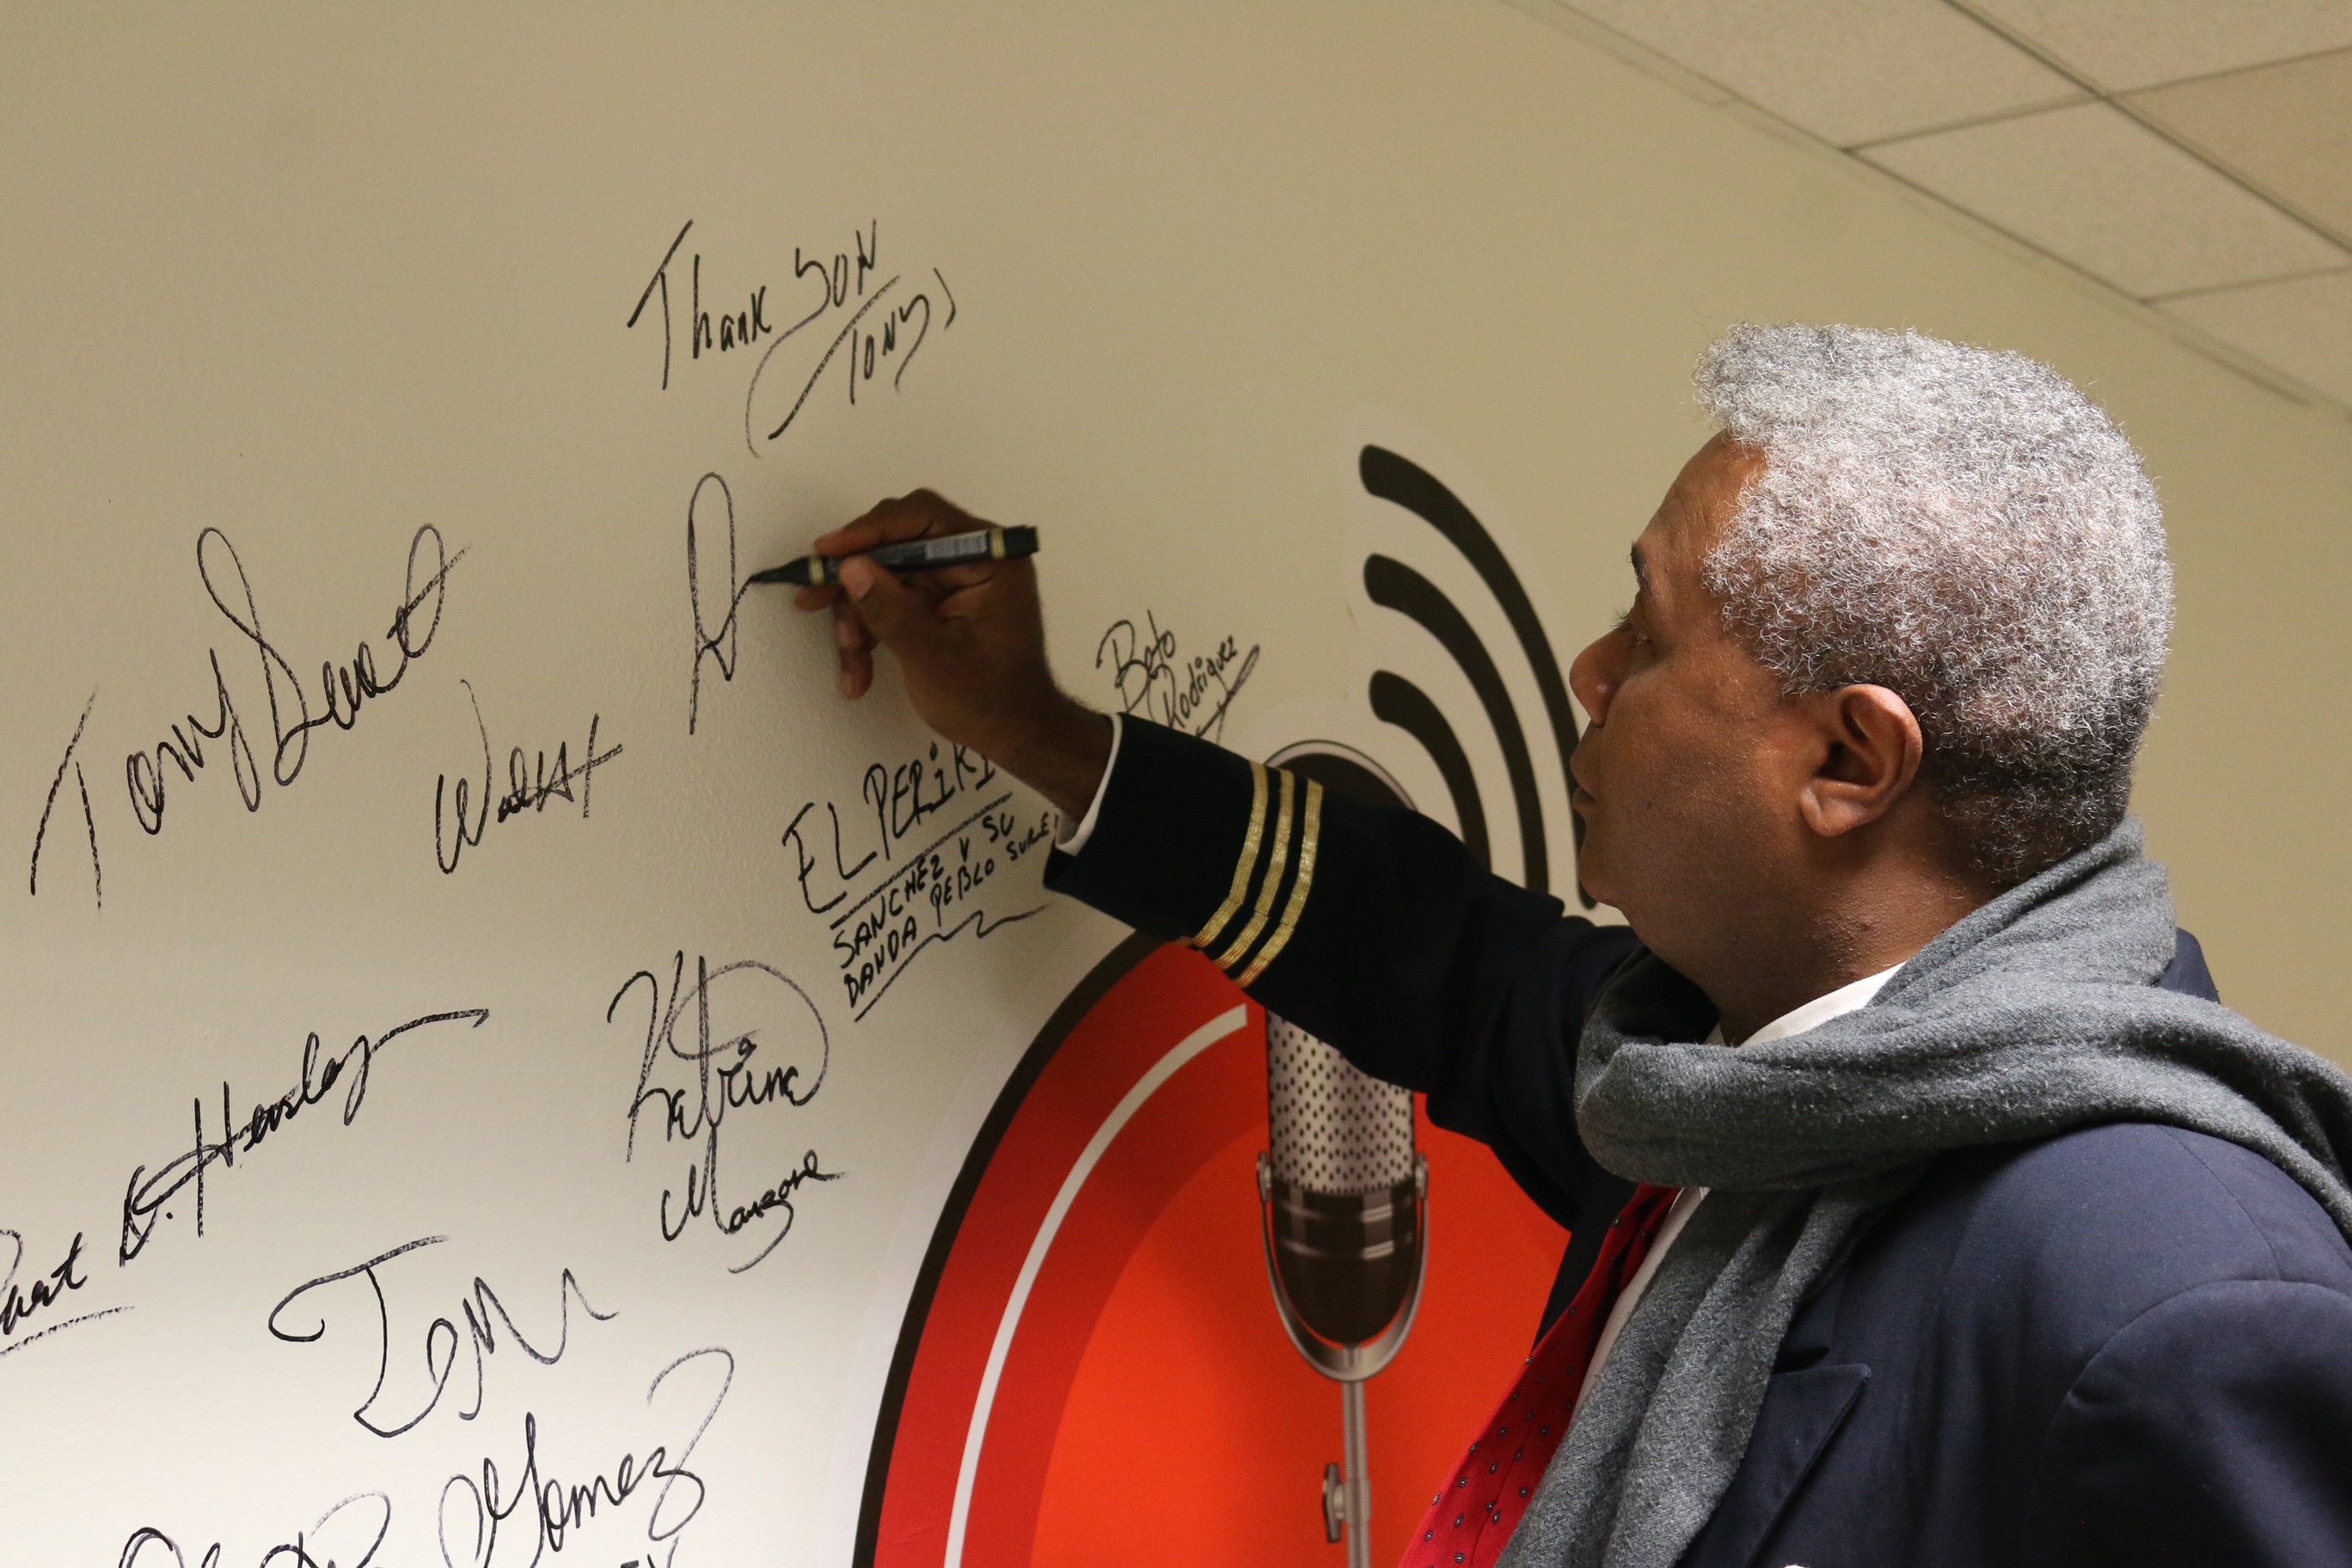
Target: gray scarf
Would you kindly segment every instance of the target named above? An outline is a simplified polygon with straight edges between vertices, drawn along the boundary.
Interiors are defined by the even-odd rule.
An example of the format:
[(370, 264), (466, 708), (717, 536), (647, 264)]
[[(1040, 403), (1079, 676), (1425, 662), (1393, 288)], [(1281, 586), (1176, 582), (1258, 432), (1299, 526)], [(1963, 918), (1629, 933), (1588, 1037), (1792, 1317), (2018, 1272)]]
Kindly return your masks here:
[(1840, 1262), (1863, 1228), (1910, 1188), (1936, 1153), (1955, 1148), (2037, 1140), (2105, 1121), (2156, 1121), (2209, 1133), (2263, 1155), (2298, 1181), (2352, 1237), (2352, 1079), (2216, 1005), (2155, 987), (2174, 950), (2174, 914), (2164, 871), (2143, 857), (2140, 826), (2128, 820), (2105, 841), (2002, 895), (1946, 931), (1903, 966), (1870, 1005), (1786, 1039), (1738, 1049), (1696, 1043), (1713, 1025), (1714, 1008), (1691, 984), (1652, 955), (1639, 953), (1606, 988), (1581, 1038), (1577, 1073), (1578, 1128), (1600, 1163), (1630, 1180), (1710, 1189), (1630, 1317), (1501, 1560), (1504, 1568), (1669, 1568), (1705, 1526), (1744, 1456), (1780, 1344), (1798, 1307)]

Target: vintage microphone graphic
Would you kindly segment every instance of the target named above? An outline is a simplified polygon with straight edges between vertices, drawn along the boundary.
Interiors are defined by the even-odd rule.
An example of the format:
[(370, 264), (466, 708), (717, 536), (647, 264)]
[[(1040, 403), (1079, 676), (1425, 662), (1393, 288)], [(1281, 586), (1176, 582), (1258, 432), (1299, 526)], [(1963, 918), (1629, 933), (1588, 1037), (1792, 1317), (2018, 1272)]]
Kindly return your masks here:
[(1402, 1347), (1418, 1309), (1426, 1266), (1427, 1163), (1415, 1150), (1412, 1095), (1360, 1072), (1328, 1045), (1271, 1013), (1266, 1014), (1270, 1151), (1259, 1158), (1259, 1182), (1267, 1265), (1277, 1310), (1293, 1343), (1316, 1369), (1341, 1384), (1345, 1464), (1326, 1467), (1323, 1503), (1328, 1540), (1347, 1542), (1349, 1568), (1370, 1568), (1370, 1496), (1366, 1457), (1364, 1383), (1386, 1366)]

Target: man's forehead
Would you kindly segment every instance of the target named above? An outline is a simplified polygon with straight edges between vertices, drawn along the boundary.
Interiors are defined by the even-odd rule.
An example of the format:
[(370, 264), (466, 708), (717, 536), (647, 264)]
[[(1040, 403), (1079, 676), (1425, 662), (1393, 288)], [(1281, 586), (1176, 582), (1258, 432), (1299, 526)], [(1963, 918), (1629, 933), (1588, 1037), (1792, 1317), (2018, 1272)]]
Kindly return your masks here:
[(1638, 590), (1655, 600), (1669, 587), (1668, 577), (1678, 583), (1696, 570), (1738, 504), (1746, 487), (1763, 470), (1764, 454), (1719, 436), (1700, 448), (1679, 474), (1630, 553)]

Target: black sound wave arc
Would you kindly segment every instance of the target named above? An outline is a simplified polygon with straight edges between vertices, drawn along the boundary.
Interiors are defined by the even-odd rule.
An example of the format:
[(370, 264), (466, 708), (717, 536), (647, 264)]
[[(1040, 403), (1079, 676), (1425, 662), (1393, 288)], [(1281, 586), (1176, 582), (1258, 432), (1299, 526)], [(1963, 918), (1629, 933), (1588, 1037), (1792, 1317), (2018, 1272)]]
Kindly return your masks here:
[[(1367, 444), (1360, 452), (1359, 475), (1368, 493), (1407, 509), (1436, 529), (1475, 570), (1502, 610), (1530, 667), (1553, 734), (1564, 782), (1572, 777), (1568, 771), (1579, 736), (1561, 669), (1528, 595), (1495, 541), (1466, 506), (1439, 480), (1410, 459), (1381, 447)], [(1584, 834), (1583, 819), (1570, 813), (1574, 841), (1580, 847)], [(1531, 873), (1528, 886), (1541, 889), (1548, 886), (1548, 877)], [(1578, 887), (1579, 898), (1587, 909), (1595, 902)]]
[(1491, 855), (1484, 812), (1468, 757), (1436, 704), (1413, 683), (1387, 670), (1378, 670), (1370, 677), (1370, 696), (1375, 716), (1407, 731), (1429, 752), (1451, 796), (1465, 845), (1482, 868), (1491, 869)]
[[(1541, 805), (1526, 740), (1501, 675), (1467, 620), (1434, 584), (1398, 561), (1377, 553), (1365, 561), (1364, 584), (1371, 602), (1406, 616), (1425, 629), (1448, 652), (1472, 686), (1496, 734), (1503, 757), (1519, 825), (1525, 885), (1533, 891), (1547, 891), (1549, 861)], [(1459, 809), (1462, 794), (1449, 774), (1446, 781)]]

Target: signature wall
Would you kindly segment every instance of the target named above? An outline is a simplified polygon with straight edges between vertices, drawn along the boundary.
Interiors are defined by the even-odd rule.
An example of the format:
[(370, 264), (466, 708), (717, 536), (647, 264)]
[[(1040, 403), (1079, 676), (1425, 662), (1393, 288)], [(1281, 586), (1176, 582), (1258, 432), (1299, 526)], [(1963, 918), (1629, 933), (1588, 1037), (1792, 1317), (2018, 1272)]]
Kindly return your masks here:
[[(1268, 755), (1309, 742), (1370, 760), (1509, 875), (1575, 899), (1551, 678), (1630, 594), (1622, 551), (1702, 429), (1684, 382), (1693, 355), (1728, 320), (1827, 317), (1924, 328), (2034, 352), (2090, 385), (2143, 444), (2172, 512), (2182, 631), (2140, 798), (2226, 995), (2264, 1024), (2337, 1055), (2347, 847), (2334, 804), (2352, 453), (2341, 415), (2290, 405), (2095, 291), (1877, 181), (1687, 97), (1500, 0), (1034, 7), (965, 17), (925, 6), (712, 4), (660, 8), (407, 6), (373, 18), (259, 3), (206, 16), (50, 9), (13, 17), (0, 78), (0, 838), (17, 870), (0, 901), (0, 1515), (13, 1556), (54, 1563), (255, 1564), (286, 1546), (340, 1563), (846, 1563), (890, 1545), (876, 1451), (943, 1218), (1024, 1060), (1126, 933), (1041, 891), (1045, 804), (912, 721), (892, 681), (854, 708), (835, 696), (827, 634), (744, 579), (878, 497), (928, 483), (996, 520), (1039, 526), (1053, 654), (1072, 689)], [(1312, 1530), (1311, 1406), (1173, 1406), (1249, 1386), (1272, 1321), (1202, 1317), (1193, 1362), (1152, 1352), (1189, 1321), (1152, 1268), (1228, 1268), (1249, 1073), (1202, 1047), (1221, 1093), (1175, 1139), (1202, 1162), (1103, 1258), (1066, 1318), (1057, 1436), (1023, 1474), (1036, 1553), (1100, 1552), (1123, 1522), (1093, 1511), (1113, 1433), (1262, 1431), (1282, 1456), (1247, 1477), (1215, 1470), (1224, 1438), (1187, 1447), (1186, 1498), (1251, 1498)], [(1468, 1149), (1448, 1150), (1433, 1301), (1486, 1294), (1494, 1317), (1417, 1330), (1418, 1398), (1482, 1404), (1532, 1321), (1557, 1245)], [(1405, 1523), (1420, 1447), (1378, 1433), (1382, 1529)], [(1420, 474), (1476, 522), (1485, 552), (1449, 532)], [(1423, 1447), (1444, 1464), (1454, 1407), (1427, 1405)]]

